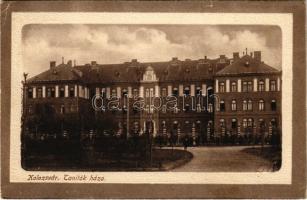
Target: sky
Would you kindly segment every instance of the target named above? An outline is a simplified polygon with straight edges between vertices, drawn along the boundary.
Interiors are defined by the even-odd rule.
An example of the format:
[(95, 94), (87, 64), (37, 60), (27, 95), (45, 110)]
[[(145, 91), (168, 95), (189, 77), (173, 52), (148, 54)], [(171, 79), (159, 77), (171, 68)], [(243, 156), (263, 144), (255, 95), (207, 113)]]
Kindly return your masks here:
[(264, 62), (277, 69), (281, 69), (281, 30), (278, 26), (250, 25), (97, 25), (71, 25), (67, 24), (59, 25), (52, 25), (30, 24), (23, 27), (22, 34), (22, 50), (24, 69), (25, 72), (35, 75), (49, 69), (49, 65), (50, 61), (55, 61), (60, 65), (63, 56), (65, 64), (69, 60), (76, 60), (77, 65), (89, 63), (95, 61), (100, 64), (121, 63), (130, 61), (136, 59), (141, 62), (168, 61), (173, 57), (177, 57), (181, 60), (188, 59), (199, 59), (205, 56), (213, 59), (219, 57), (219, 55), (225, 55), (232, 59), (233, 52), (239, 52), (241, 57), (243, 52), (247, 48), (248, 53), (258, 50), (262, 52), (262, 58)]

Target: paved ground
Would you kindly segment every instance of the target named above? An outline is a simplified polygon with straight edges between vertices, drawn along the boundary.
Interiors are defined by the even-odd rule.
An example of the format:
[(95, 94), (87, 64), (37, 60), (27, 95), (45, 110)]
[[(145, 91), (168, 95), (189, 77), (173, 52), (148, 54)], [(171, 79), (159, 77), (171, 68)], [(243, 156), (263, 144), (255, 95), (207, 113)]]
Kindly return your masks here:
[(193, 172), (200, 172), (198, 171), (207, 172), (255, 172), (272, 171), (272, 164), (270, 161), (258, 156), (243, 152), (242, 151), (245, 147), (189, 147), (188, 149), (194, 156), (192, 160), (186, 164), (171, 171), (184, 172), (188, 171)]

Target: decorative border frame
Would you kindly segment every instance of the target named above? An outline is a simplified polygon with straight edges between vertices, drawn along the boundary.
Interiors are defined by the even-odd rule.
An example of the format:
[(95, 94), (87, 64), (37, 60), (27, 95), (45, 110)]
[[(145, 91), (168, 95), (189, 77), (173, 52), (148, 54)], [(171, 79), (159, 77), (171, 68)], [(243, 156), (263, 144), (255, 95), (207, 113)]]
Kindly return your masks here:
[[(304, 33), (305, 11), (304, 2), (209, 2), (121, 2), (67, 1), (29, 2), (4, 2), (1, 15), (3, 32), (1, 39), (2, 43), (1, 76), (2, 98), (1, 107), (2, 157), (2, 189), (4, 197), (27, 198), (31, 197), (88, 198), (94, 197), (99, 198), (103, 197), (140, 198), (211, 198), (215, 197), (220, 198), (225, 197), (238, 198), (236, 197), (247, 198), (267, 197), (279, 198), (300, 197), (304, 196), (305, 188), (306, 184), (305, 179), (306, 141), (305, 134), (306, 130), (305, 109), (306, 90), (305, 83), (305, 43), (301, 42), (302, 38), (305, 42)], [(161, 12), (165, 13), (174, 12), (200, 13), (204, 12), (223, 13), (234, 13), (238, 12), (242, 13), (246, 12), (251, 13), (292, 13), (293, 17), (293, 90), (292, 95), (293, 105), (292, 116), (293, 114), (292, 129), (293, 134), (292, 153), (292, 183), (288, 185), (279, 184), (275, 185), (247, 184), (224, 185), (210, 184), (187, 184), (141, 184), (137, 183), (133, 184), (111, 184), (107, 183), (99, 184), (77, 184), (59, 183), (55, 184), (45, 183), (12, 183), (9, 178), (10, 134), (11, 115), (12, 97), (11, 85), (14, 81), (13, 77), (12, 68), (11, 51), (15, 45), (11, 41), (11, 37), (13, 33), (12, 18), (15, 12), (39, 12), (37, 11), (52, 12), (145, 12)], [(17, 189), (20, 193), (15, 193)], [(87, 193), (82, 192), (81, 188)]]

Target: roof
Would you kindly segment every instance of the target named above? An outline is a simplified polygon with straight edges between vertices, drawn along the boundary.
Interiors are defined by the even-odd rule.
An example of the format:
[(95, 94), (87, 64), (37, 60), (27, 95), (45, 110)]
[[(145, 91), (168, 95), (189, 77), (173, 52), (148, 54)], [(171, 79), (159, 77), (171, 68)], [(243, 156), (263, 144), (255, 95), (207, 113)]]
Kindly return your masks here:
[[(89, 83), (99, 83), (122, 82), (140, 82), (146, 70), (153, 70), (159, 80), (163, 82), (172, 81), (191, 81), (195, 80), (206, 79), (213, 76), (218, 60), (211, 60), (207, 59), (205, 63), (204, 60), (188, 60), (182, 61), (178, 60), (174, 60), (166, 62), (149, 62), (145, 63), (133, 62), (128, 62), (120, 64), (115, 64), (97, 65), (93, 66), (89, 64), (85, 65), (76, 66), (75, 68), (82, 71), (84, 80)], [(224, 68), (229, 62), (224, 64)]]
[(280, 71), (268, 65), (261, 61), (256, 59), (249, 55), (244, 55), (244, 56), (236, 60), (231, 64), (225, 67), (225, 68), (221, 70), (216, 73), (217, 76), (229, 75), (233, 75), (246, 74), (244, 75), (251, 74), (264, 74), (279, 73)]
[(78, 70), (74, 68), (68, 64), (61, 64), (37, 75), (27, 80), (31, 83), (39, 82), (43, 82), (62, 81), (69, 81), (80, 80), (81, 76), (82, 78), (82, 73)]

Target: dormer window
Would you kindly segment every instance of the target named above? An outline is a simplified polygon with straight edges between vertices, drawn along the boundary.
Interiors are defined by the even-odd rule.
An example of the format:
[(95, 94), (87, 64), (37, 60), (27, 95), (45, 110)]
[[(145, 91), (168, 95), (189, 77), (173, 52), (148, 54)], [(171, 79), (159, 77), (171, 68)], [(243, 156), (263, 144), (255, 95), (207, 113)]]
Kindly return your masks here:
[(33, 90), (34, 89), (30, 88), (28, 90), (28, 98), (33, 98)]

